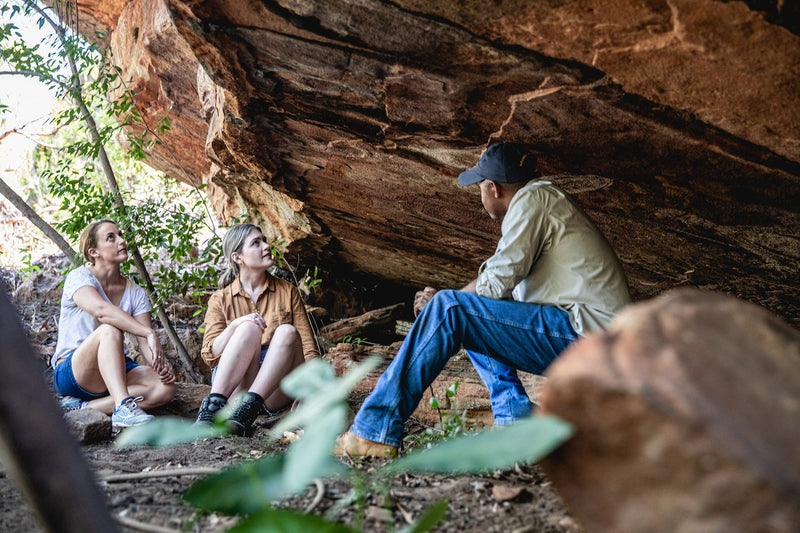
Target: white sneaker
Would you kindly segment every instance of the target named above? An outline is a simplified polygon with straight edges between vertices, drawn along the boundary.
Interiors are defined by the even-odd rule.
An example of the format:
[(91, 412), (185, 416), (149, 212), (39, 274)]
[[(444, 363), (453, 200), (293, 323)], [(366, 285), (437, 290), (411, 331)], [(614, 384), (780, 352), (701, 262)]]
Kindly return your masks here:
[(61, 398), (60, 405), (63, 411), (67, 412), (81, 409), (82, 400), (76, 397), (70, 396), (65, 396)]
[(142, 409), (137, 406), (136, 401), (144, 399), (141, 397), (135, 398), (131, 396), (122, 401), (121, 404), (115, 407), (111, 417), (112, 427), (127, 427), (139, 425), (146, 423), (154, 419), (152, 415), (145, 413)]

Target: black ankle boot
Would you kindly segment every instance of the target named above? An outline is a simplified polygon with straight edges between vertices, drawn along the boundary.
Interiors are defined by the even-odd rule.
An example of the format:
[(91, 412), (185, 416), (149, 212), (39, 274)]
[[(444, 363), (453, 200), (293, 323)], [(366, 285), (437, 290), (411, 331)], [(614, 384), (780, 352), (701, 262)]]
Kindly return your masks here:
[(258, 394), (251, 392), (246, 392), (241, 401), (231, 417), (227, 422), (227, 426), (231, 433), (237, 435), (245, 435), (249, 433), (253, 422), (263, 412), (264, 402), (263, 398)]
[(195, 424), (200, 425), (212, 425), (217, 412), (225, 406), (227, 402), (227, 398), (222, 395), (215, 393), (213, 393), (205, 398), (201, 404)]

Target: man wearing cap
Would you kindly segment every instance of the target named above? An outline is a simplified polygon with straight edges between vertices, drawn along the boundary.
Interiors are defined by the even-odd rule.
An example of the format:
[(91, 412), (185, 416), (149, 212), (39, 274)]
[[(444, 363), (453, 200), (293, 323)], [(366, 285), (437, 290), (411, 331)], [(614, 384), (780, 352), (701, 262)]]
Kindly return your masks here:
[(357, 414), (349, 431), (338, 438), (334, 454), (382, 456), (395, 454), (402, 441), (404, 421), (415, 410), (426, 388), (433, 382), (451, 356), (463, 346), (490, 393), (495, 425), (506, 425), (530, 414), (533, 407), (517, 375), (516, 369), (540, 375), (573, 340), (592, 331), (605, 329), (615, 314), (630, 301), (628, 286), (619, 261), (605, 238), (581, 210), (553, 183), (539, 178), (535, 156), (524, 144), (500, 143), (488, 147), (475, 167), (462, 173), (457, 180), (461, 186), (479, 184), (483, 206), (491, 218), (501, 221), (501, 236), (494, 254), (481, 265), (477, 278), (459, 291), (426, 289), (416, 294), (414, 310), (420, 313), (401, 348)]

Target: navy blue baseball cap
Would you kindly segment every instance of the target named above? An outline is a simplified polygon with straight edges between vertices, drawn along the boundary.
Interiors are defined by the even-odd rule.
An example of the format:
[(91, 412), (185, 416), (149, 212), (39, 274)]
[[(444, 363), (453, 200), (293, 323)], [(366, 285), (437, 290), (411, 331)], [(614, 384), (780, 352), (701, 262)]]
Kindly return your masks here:
[(514, 183), (526, 181), (541, 176), (536, 168), (537, 158), (528, 146), (521, 144), (505, 142), (491, 145), (482, 155), (476, 166), (460, 174), (457, 182), (464, 187), (485, 180), (504, 183)]

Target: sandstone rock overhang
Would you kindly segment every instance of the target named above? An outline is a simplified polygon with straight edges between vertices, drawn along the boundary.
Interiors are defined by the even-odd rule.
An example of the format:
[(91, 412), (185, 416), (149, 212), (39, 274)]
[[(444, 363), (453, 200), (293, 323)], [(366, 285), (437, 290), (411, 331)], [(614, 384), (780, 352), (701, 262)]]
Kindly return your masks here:
[(543, 171), (554, 175), (605, 233), (623, 262), (636, 298), (651, 296), (673, 286), (688, 284), (725, 291), (761, 304), (799, 326), (800, 216), (800, 45), (794, 11), (780, 2), (728, 2), (703, 0), (499, 2), (332, 0), (279, 2), (136, 0), (128, 2), (79, 3), (85, 23), (107, 30), (116, 57), (148, 117), (170, 116), (173, 128), (162, 147), (155, 148), (149, 162), (188, 183), (205, 184), (221, 218), (249, 211), (271, 236), (281, 236), (306, 262), (319, 262), (323, 268), (366, 273), (403, 284), (451, 287), (467, 281), (494, 247), (499, 229), (483, 214), (476, 190), (458, 188), (454, 177), (476, 161), (485, 145), (498, 139), (528, 142), (536, 148)]

